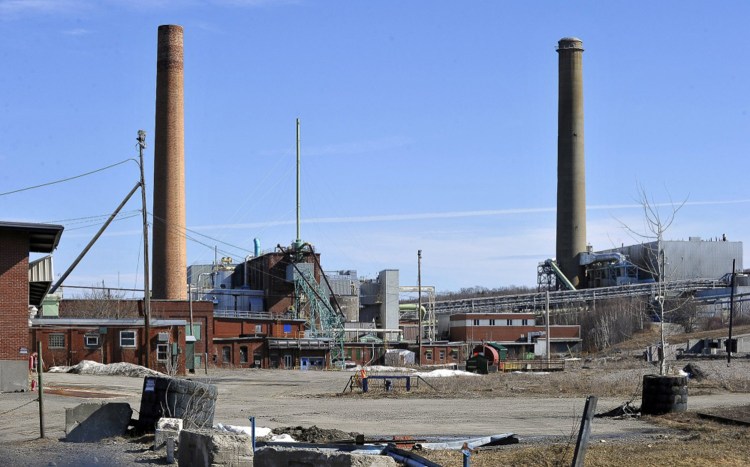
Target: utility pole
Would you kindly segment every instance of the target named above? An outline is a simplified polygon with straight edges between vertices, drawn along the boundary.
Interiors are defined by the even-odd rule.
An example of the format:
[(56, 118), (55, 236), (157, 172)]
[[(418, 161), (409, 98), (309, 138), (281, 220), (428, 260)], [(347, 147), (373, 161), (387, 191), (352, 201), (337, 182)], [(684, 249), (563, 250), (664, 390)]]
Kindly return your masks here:
[(549, 371), (550, 364), (551, 358), (550, 353), (551, 349), (550, 340), (550, 311), (549, 290), (547, 290), (545, 296), (546, 321), (546, 350), (547, 370)]
[(730, 294), (730, 302), (729, 325), (729, 333), (727, 345), (727, 363), (729, 367), (731, 360), (733, 340), (732, 338), (733, 324), (733, 317), (734, 301), (736, 278), (736, 259), (733, 259), (732, 268), (731, 280), (730, 287), (731, 287)]
[(418, 320), (418, 340), (419, 362), (420, 366), (422, 363), (422, 349), (423, 331), (422, 312), (421, 289), (421, 250), (418, 250), (418, 304), (417, 308)]
[(139, 130), (137, 139), (139, 148), (140, 181), (142, 196), (143, 239), (144, 247), (144, 317), (145, 339), (145, 367), (150, 368), (150, 322), (151, 316), (150, 293), (149, 258), (148, 225), (146, 197), (146, 189), (144, 173), (144, 167), (143, 152), (146, 146), (146, 134), (144, 130)]
[(40, 438), (45, 438), (45, 427), (44, 406), (43, 402), (44, 400), (43, 377), (43, 366), (42, 341), (37, 341), (37, 365), (38, 391), (39, 418), (40, 424)]

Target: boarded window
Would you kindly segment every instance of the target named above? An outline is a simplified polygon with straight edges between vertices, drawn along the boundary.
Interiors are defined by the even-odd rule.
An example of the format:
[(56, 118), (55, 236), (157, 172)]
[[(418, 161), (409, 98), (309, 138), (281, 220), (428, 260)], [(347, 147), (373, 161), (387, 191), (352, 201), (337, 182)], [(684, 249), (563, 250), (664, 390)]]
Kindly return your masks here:
[(240, 350), (240, 363), (247, 363), (248, 361), (248, 348), (245, 346), (241, 346), (239, 350)]
[(48, 335), (48, 348), (65, 348), (65, 335), (61, 333), (57, 333)]
[(84, 343), (86, 347), (91, 348), (95, 348), (99, 346), (99, 335), (97, 334), (88, 334), (84, 336)]
[(222, 358), (224, 363), (230, 363), (231, 361), (231, 347), (227, 346), (223, 346), (225, 347), (222, 347)]

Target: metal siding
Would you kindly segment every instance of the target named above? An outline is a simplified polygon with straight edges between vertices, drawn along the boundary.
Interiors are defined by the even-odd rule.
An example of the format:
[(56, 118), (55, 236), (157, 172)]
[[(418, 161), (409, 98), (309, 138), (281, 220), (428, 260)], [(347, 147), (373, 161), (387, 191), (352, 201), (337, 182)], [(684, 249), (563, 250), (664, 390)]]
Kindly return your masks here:
[(391, 329), (397, 329), (399, 322), (399, 270), (383, 270), (379, 275), (379, 281), (381, 285), (381, 293), (383, 297), (383, 304), (381, 307), (381, 324), (384, 328)]
[(53, 273), (52, 256), (49, 255), (29, 263), (29, 282), (54, 282)]

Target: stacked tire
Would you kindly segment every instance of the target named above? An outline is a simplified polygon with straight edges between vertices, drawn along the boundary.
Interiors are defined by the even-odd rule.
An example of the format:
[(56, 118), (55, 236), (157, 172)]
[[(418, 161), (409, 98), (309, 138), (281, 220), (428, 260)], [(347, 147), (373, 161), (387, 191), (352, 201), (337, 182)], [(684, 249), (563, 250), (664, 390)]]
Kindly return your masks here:
[(162, 417), (183, 418), (183, 427), (190, 428), (212, 426), (218, 391), (216, 385), (182, 379), (147, 376), (144, 380), (144, 384), (141, 399), (138, 427), (145, 432), (153, 432), (156, 422)]
[(685, 412), (687, 409), (688, 391), (687, 384), (687, 377), (683, 376), (671, 376), (645, 375), (643, 379), (642, 401), (641, 412), (642, 415), (659, 415), (676, 412)]

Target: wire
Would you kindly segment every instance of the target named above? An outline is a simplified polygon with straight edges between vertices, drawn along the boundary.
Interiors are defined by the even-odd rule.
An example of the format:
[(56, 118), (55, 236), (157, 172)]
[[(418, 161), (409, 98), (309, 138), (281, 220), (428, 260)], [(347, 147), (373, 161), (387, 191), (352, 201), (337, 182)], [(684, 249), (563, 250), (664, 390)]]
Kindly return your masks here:
[(27, 187), (6, 192), (0, 193), (0, 196), (4, 196), (25, 191), (43, 187), (52, 185), (76, 179), (109, 169), (125, 163), (129, 161), (133, 161), (137, 163), (134, 158), (130, 158), (102, 168), (96, 169), (92, 171), (67, 178), (45, 183), (38, 185)]
[(14, 408), (4, 412), (0, 413), (0, 415), (4, 415), (21, 408), (30, 404), (38, 401), (40, 399), (36, 398), (31, 400), (26, 403)]

